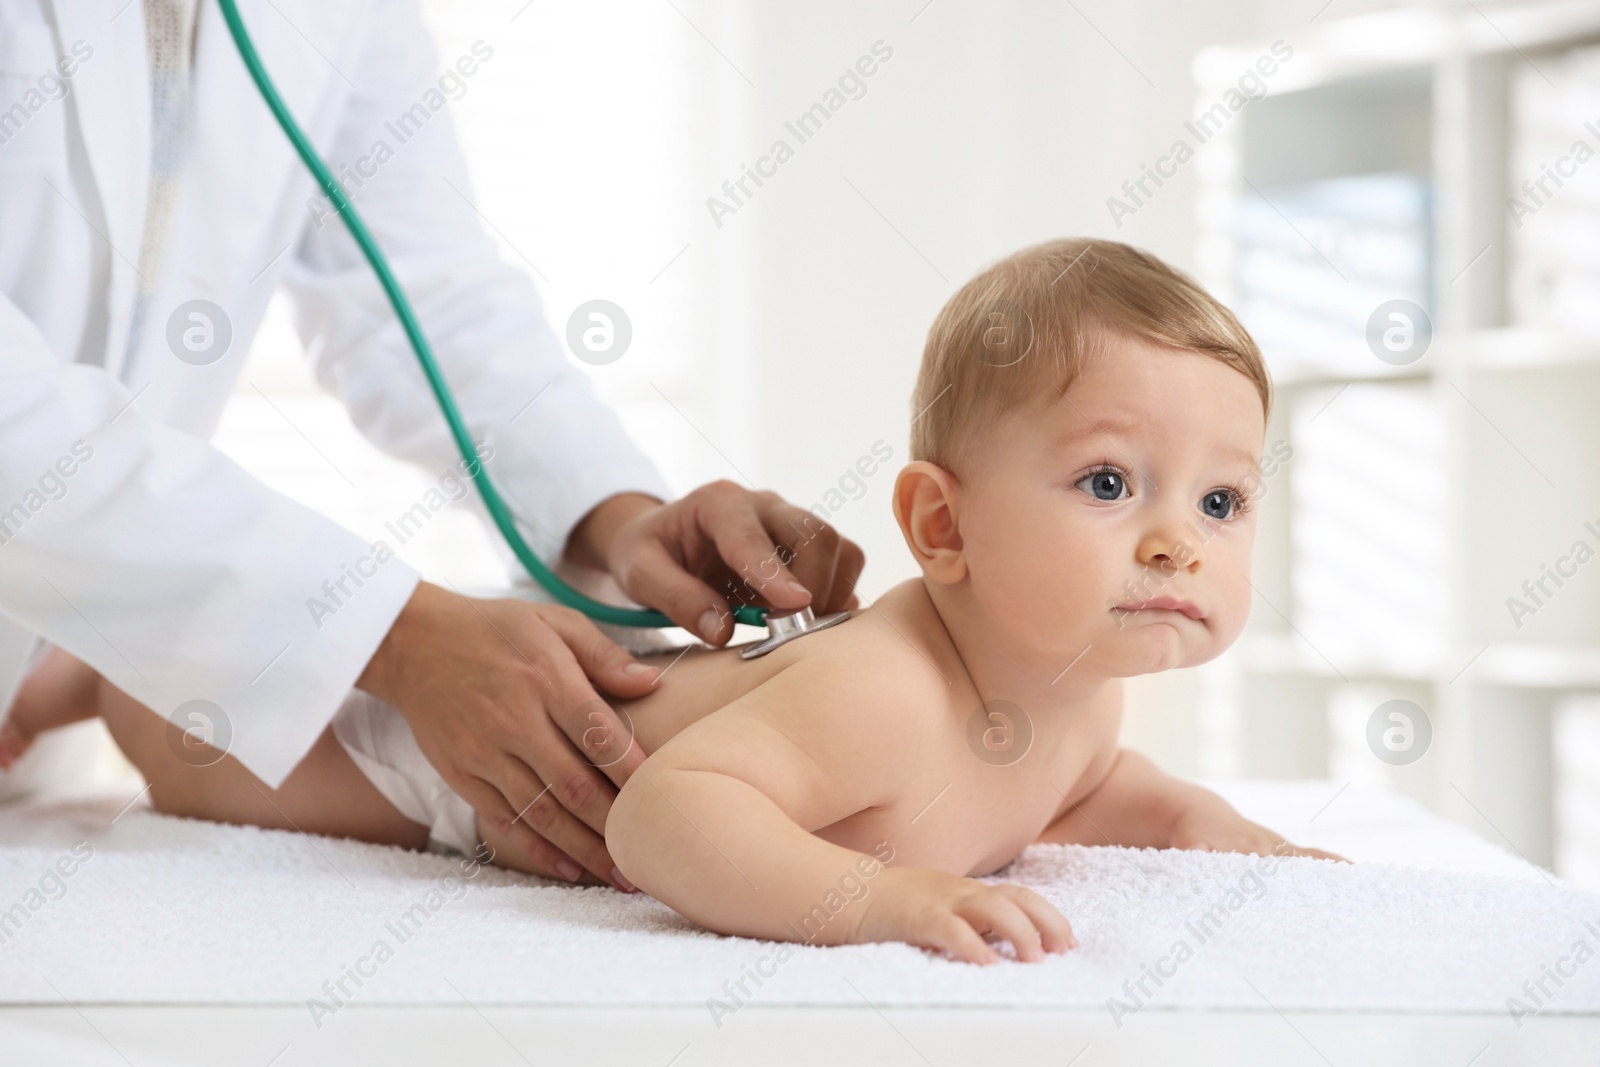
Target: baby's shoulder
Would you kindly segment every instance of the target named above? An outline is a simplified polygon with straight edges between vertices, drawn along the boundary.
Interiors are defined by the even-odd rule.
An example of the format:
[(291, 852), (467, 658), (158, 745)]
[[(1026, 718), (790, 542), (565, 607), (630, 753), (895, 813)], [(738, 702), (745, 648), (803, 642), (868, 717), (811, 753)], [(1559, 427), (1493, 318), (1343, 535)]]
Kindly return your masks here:
[(847, 718), (861, 732), (907, 728), (943, 714), (951, 685), (932, 660), (907, 638), (896, 634), (892, 626), (872, 621), (869, 613), (859, 613), (846, 623), (800, 640), (797, 645), (811, 644), (809, 648), (797, 649), (795, 659), (774, 681), (800, 699), (796, 706), (810, 709), (810, 713), (827, 719)]

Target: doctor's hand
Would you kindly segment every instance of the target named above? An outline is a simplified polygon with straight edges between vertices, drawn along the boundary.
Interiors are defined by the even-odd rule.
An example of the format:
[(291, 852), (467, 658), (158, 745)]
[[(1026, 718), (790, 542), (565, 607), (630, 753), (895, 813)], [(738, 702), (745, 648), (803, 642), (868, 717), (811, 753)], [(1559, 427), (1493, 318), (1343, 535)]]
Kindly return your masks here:
[(421, 582), (357, 682), (357, 686), (402, 711), (422, 751), (451, 787), (472, 805), (482, 820), (522, 850), (540, 873), (578, 882), (586, 871), (626, 892), (633, 888), (616, 870), (603, 841), (606, 819), (617, 790), (646, 757), (620, 719), (596, 693), (590, 678), (616, 697), (637, 698), (653, 689), (660, 671), (635, 660), (574, 609), (516, 599), (474, 599)]
[(580, 522), (569, 539), (566, 556), (576, 562), (609, 571), (623, 591), (636, 602), (655, 609), (712, 645), (723, 645), (735, 632), (730, 599), (789, 612), (810, 605), (818, 615), (859, 607), (854, 588), (865, 563), (862, 550), (812, 513), (785, 501), (775, 493), (752, 491), (726, 480), (705, 484), (677, 501), (665, 504), (641, 493), (621, 493), (602, 502)]

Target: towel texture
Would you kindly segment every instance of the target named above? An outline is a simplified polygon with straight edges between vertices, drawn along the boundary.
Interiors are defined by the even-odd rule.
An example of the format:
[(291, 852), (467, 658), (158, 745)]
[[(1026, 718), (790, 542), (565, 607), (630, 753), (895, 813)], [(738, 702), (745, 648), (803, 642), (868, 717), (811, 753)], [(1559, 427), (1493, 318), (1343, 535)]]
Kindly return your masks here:
[(1047, 895), (1072, 921), (1082, 949), (1038, 965), (964, 966), (905, 945), (789, 946), (708, 934), (648, 897), (556, 885), (439, 855), (160, 817), (136, 805), (108, 826), (122, 801), (84, 802), (0, 814), (0, 1002), (301, 1003), (318, 1023), (346, 1003), (694, 1004), (721, 1020), (745, 1004), (998, 1005), (1091, 1008), (1122, 1018), (1142, 1010), (1180, 1007), (1419, 1011), (1600, 1011), (1600, 898), (1565, 884), (1390, 793), (1338, 789), (1336, 782), (1224, 788), (1241, 810), (1300, 839), (1368, 862), (1346, 865), (1289, 858), (1264, 867), (1257, 857), (1111, 848), (1033, 847), (1004, 876)]

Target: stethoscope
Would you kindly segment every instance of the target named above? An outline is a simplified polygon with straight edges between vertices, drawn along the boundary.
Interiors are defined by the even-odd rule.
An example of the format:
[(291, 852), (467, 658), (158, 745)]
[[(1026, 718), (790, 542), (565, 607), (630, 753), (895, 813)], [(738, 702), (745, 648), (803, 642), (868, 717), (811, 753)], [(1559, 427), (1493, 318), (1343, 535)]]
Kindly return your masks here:
[[(333, 204), (379, 280), (401, 324), (489, 514), (511, 550), (533, 578), (561, 602), (599, 621), (630, 627), (672, 627), (678, 625), (660, 611), (618, 607), (585, 596), (553, 573), (525, 543), (511, 514), (478, 457), (461, 416), (412, 309), (379, 248), (340, 186), (292, 117), (267, 74), (233, 0), (218, 0), (232, 37), (255, 84), (288, 139)], [(768, 627), (768, 637), (741, 650), (744, 660), (761, 656), (799, 637), (846, 620), (848, 611), (816, 618), (810, 606), (782, 616), (752, 605), (739, 605), (733, 614), (737, 622)]]

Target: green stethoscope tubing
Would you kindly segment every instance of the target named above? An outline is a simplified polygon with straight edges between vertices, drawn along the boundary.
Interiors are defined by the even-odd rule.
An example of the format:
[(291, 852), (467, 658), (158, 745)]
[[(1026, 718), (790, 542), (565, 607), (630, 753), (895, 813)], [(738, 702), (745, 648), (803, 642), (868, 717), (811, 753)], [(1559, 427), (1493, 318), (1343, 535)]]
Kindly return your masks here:
[[(458, 449), (492, 519), (507, 544), (530, 575), (564, 605), (577, 609), (594, 620), (631, 627), (670, 627), (678, 625), (660, 611), (625, 608), (595, 600), (575, 590), (555, 574), (539, 559), (523, 538), (512, 515), (478, 457), (464, 421), (411, 306), (377, 244), (325, 163), (321, 160), (279, 96), (254, 47), (233, 0), (217, 0), (232, 37), (256, 87), (299, 156), (332, 203), (379, 280), (417, 358)], [(762, 626), (768, 609), (739, 604), (734, 613), (737, 622)]]

